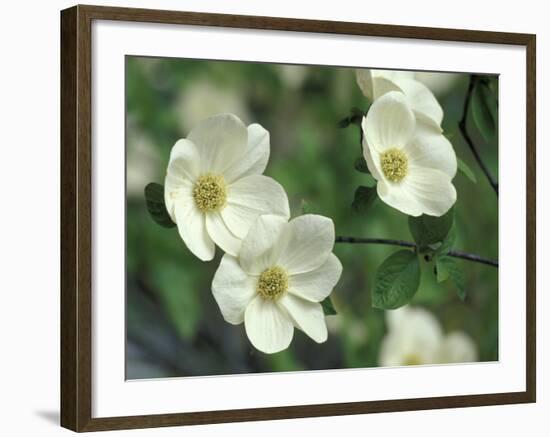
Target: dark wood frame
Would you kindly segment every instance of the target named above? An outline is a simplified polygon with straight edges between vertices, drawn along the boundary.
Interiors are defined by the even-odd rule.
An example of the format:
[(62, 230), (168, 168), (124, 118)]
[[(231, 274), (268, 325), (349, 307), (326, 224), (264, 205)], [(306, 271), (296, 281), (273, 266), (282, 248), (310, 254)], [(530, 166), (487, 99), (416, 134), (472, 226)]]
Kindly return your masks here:
[[(531, 34), (510, 33), (295, 19), (104, 7), (80, 5), (61, 11), (61, 425), (75, 431), (89, 431), (292, 418), (345, 415), (397, 411), (536, 402), (536, 248), (535, 238), (536, 196), (535, 192), (536, 182), (535, 148), (536, 136), (535, 114), (536, 108), (536, 36)], [(91, 20), (113, 20), (308, 32), (503, 44), (525, 46), (527, 54), (527, 248), (527, 264), (526, 303), (527, 310), (526, 391), (520, 392), (312, 405), (169, 414), (98, 418), (91, 418), (92, 369), (91, 352), (92, 348), (91, 309), (92, 217), (91, 212), (92, 188), (91, 183), (92, 159), (91, 152)]]

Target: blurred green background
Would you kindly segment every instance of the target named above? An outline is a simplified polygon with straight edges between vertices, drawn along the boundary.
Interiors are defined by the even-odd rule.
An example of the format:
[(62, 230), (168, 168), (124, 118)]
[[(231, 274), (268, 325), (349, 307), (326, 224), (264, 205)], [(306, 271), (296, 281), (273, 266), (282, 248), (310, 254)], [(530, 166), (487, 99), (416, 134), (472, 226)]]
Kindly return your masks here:
[[(378, 200), (365, 217), (350, 209), (355, 189), (364, 182), (365, 175), (354, 170), (354, 161), (361, 156), (358, 127), (337, 128), (338, 121), (350, 114), (351, 107), (367, 109), (368, 103), (356, 84), (354, 70), (346, 68), (132, 57), (126, 57), (127, 160), (127, 379), (377, 366), (380, 343), (386, 332), (384, 311), (371, 308), (370, 293), (376, 269), (386, 257), (399, 248), (387, 246), (336, 244), (335, 251), (345, 269), (332, 297), (338, 315), (326, 317), (330, 335), (326, 343), (318, 345), (297, 330), (290, 348), (273, 356), (258, 352), (249, 344), (243, 325), (233, 326), (224, 321), (210, 291), (211, 282), (222, 253), (218, 248), (214, 261), (203, 263), (189, 252), (175, 229), (166, 229), (154, 224), (147, 211), (142, 191), (149, 181), (163, 184), (170, 148), (203, 118), (221, 112), (235, 113), (246, 123), (261, 123), (271, 134), (271, 157), (265, 174), (275, 178), (287, 190), (293, 217), (301, 214), (301, 204), (304, 199), (312, 211), (333, 218), (337, 235), (379, 237), (411, 240), (407, 225), (407, 217)], [(454, 181), (458, 194), (455, 223), (457, 232), (456, 248), (496, 259), (498, 255), (498, 202), (457, 129), (468, 84), (468, 74), (424, 73), (417, 76), (435, 92), (445, 112), (443, 127), (459, 157), (467, 163), (477, 176), (477, 185), (458, 173)], [(465, 302), (459, 300), (451, 284), (437, 284), (430, 264), (424, 263), (421, 287), (411, 303), (426, 308), (438, 318), (446, 332), (457, 329), (466, 332), (476, 343), (480, 361), (498, 360), (498, 269), (470, 262), (459, 260), (465, 274), (467, 298)], [(494, 175), (498, 174), (498, 144), (486, 144), (469, 119), (470, 133)]]

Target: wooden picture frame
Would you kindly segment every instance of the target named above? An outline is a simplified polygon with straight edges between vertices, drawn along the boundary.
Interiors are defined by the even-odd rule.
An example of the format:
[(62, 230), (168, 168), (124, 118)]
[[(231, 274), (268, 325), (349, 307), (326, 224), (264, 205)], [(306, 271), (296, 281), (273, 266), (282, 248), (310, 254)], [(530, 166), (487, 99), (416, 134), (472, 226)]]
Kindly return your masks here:
[[(88, 6), (75, 6), (61, 12), (61, 425), (77, 432), (182, 425), (343, 415), (535, 402), (536, 396), (536, 289), (535, 276), (536, 254), (535, 231), (536, 209), (535, 189), (536, 179), (535, 151), (536, 131), (535, 111), (536, 69), (536, 35), (480, 31), (264, 17)], [(526, 47), (526, 103), (527, 184), (526, 309), (526, 390), (521, 392), (341, 403), (215, 411), (99, 418), (92, 417), (92, 237), (92, 152), (91, 147), (92, 125), (92, 102), (91, 79), (92, 46), (91, 27), (94, 20), (181, 24), (187, 25), (370, 36), (513, 45)]]

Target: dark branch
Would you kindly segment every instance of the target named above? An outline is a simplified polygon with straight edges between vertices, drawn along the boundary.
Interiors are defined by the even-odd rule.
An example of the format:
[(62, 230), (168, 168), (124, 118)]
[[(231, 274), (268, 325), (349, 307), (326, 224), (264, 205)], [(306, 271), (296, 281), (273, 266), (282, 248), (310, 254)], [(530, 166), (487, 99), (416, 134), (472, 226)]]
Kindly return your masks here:
[[(360, 237), (337, 236), (335, 240), (336, 243), (365, 244), (374, 244), (391, 245), (412, 248), (416, 248), (416, 244), (408, 241), (391, 239)], [(456, 250), (452, 250), (446, 254), (452, 257), (459, 258), (492, 266), (498, 268), (498, 261), (497, 261), (482, 257), (476, 254), (473, 254)]]
[(483, 161), (470, 136), (467, 131), (466, 123), (467, 115), (469, 111), (472, 95), (476, 80), (476, 75), (470, 75), (470, 80), (464, 105), (463, 113), (459, 125), (460, 130), (475, 158), (496, 194), (498, 197), (498, 184), (493, 177), (485, 163)]

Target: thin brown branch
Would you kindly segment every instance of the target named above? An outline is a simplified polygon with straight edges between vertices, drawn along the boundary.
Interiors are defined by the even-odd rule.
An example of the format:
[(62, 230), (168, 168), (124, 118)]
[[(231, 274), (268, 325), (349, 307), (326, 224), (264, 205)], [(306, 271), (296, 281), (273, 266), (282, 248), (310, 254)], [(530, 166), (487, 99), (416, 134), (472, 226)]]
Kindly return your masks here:
[[(415, 243), (402, 240), (378, 238), (341, 236), (337, 236), (335, 240), (336, 243), (363, 244), (374, 244), (391, 245), (412, 248), (416, 249), (416, 244)], [(451, 250), (446, 255), (453, 257), (484, 264), (498, 268), (498, 261), (486, 258), (479, 255), (456, 250)]]
[(462, 134), (471, 151), (479, 165), (496, 194), (498, 197), (498, 184), (490, 172), (488, 168), (482, 159), (467, 130), (466, 122), (476, 81), (477, 80), (475, 75), (470, 75), (470, 80), (466, 96), (462, 117), (459, 123), (459, 127)]

